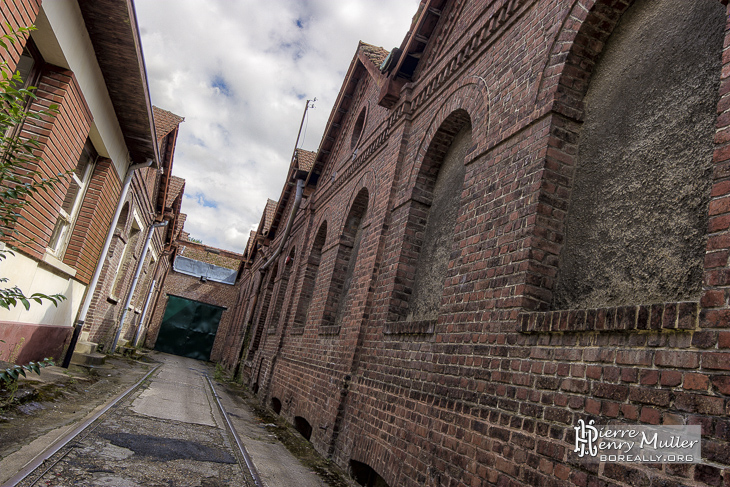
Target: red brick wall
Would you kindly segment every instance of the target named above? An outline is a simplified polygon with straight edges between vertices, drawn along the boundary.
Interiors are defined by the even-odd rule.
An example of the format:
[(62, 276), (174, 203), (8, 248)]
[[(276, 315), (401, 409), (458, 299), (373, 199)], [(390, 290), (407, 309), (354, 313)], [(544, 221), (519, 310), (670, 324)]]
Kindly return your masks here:
[(109, 229), (116, 207), (121, 189), (121, 183), (111, 160), (104, 158), (99, 158), (97, 162), (75, 226), (64, 257), (64, 263), (77, 269), (76, 278), (84, 284), (88, 284), (99, 260), (101, 251)]
[[(8, 34), (10, 31), (7, 26), (8, 23), (16, 32), (19, 27), (29, 27), (34, 23), (40, 9), (41, 0), (15, 0), (13, 1), (5, 1), (0, 4), (0, 14), (1, 24), (0, 31), (4, 34)], [(7, 62), (9, 69), (13, 70), (19, 60), (24, 46), (24, 42), (18, 42), (14, 43), (8, 43), (7, 57), (1, 60)], [(21, 38), (27, 38), (26, 35)]]
[[(75, 168), (88, 135), (92, 118), (80, 89), (72, 72), (46, 64), (43, 69), (35, 101), (31, 105), (30, 109), (46, 109), (52, 104), (57, 104), (60, 108), (54, 119), (44, 123), (28, 123), (23, 127), (22, 136), (37, 137), (43, 148), (43, 166), (37, 169), (44, 178), (55, 177)], [(39, 259), (44, 254), (58, 216), (58, 212), (68, 187), (68, 181), (64, 180), (48, 192), (42, 191), (29, 198), (31, 202), (21, 210), (22, 219), (17, 226), (20, 239), (29, 242), (22, 250)]]
[[(278, 266), (293, 246), (297, 251), (281, 311), (270, 314), (253, 357), (240, 366), (249, 385), (257, 384), (260, 401), (280, 400), (285, 418), (303, 417), (313, 426), (312, 445), (346, 469), (351, 459), (371, 466), (390, 486), (653, 485), (726, 485), (730, 480), (728, 435), (730, 396), (730, 277), (730, 149), (730, 53), (730, 24), (726, 30), (716, 134), (703, 293), (699, 303), (636, 303), (595, 310), (552, 309), (552, 294), (563, 238), (575, 157), (574, 148), (582, 123), (584, 96), (599, 53), (630, 2), (537, 0), (479, 2), (449, 1), (413, 80), (391, 111), (376, 106), (380, 83), (361, 81), (316, 192), (303, 204)], [(465, 158), (466, 172), (439, 316), (432, 329), (398, 323), (400, 300), (408, 302), (407, 277), (418, 249), (413, 246), (413, 204), (423, 192), (420, 175), (447, 119), (460, 109), (468, 114), (474, 144)], [(705, 465), (584, 465), (571, 460), (573, 429), (578, 419), (646, 424), (701, 424)], [(321, 324), (335, 267), (337, 250), (354, 196), (367, 187), (369, 203), (345, 313), (338, 333), (322, 333)], [(224, 350), (224, 363), (234, 369), (253, 303), (263, 258), (260, 254), (243, 280), (240, 306)], [(305, 328), (293, 325), (315, 234), (326, 220), (327, 234)], [(352, 157), (350, 130), (365, 103), (370, 108), (358, 155)], [(278, 280), (271, 294), (278, 297), (284, 280)], [(279, 245), (280, 231), (269, 248)]]

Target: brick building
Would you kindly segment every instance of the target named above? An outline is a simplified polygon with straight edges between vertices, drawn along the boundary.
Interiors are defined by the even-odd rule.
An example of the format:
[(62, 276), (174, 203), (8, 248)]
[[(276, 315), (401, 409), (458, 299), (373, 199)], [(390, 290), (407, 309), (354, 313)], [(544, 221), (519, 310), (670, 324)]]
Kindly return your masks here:
[[(120, 320), (125, 317), (119, 337), (123, 342), (132, 342), (139, 327), (145, 328), (148, 316), (143, 315), (146, 302), (157, 302), (162, 282), (169, 269), (176, 246), (176, 242), (185, 220), (185, 215), (180, 213), (185, 183), (184, 179), (171, 175), (176, 140), (182, 118), (165, 110), (153, 106), (157, 142), (160, 152), (161, 165), (159, 169), (147, 168), (137, 171), (134, 175), (129, 193), (122, 204), (122, 211), (115, 228), (109, 249), (81, 336), (82, 340), (101, 345), (108, 351), (120, 326)], [(144, 262), (140, 263), (151, 225), (162, 222), (168, 223), (153, 229)], [(130, 302), (130, 309), (124, 314), (124, 305), (130, 291), (134, 292)], [(134, 276), (139, 264), (141, 269), (137, 284), (131, 289)]]
[(241, 282), (239, 278), (243, 255), (188, 240), (186, 232), (182, 231), (178, 237), (172, 267), (168, 269), (156, 303), (152, 308), (152, 314), (144, 338), (146, 347), (203, 360), (219, 361), (232, 322)]
[[(358, 46), (316, 153), (295, 152), (278, 202), (271, 202), (247, 246), (239, 302), (220, 361), (241, 375), (264, 402), (292, 422), (316, 449), (347, 469), (363, 485), (417, 486), (496, 485), (726, 485), (730, 480), (730, 329), (729, 280), (730, 231), (730, 94), (730, 28), (727, 1), (637, 0), (423, 0), (402, 45), (390, 52), (362, 43)], [(573, 457), (574, 429), (579, 419), (636, 424), (694, 424), (702, 427), (702, 464), (585, 464)]]
[[(0, 6), (3, 28), (35, 25), (36, 29), (21, 42), (13, 44), (1, 55), (9, 69), (18, 69), (28, 85), (37, 86), (37, 98), (29, 107), (30, 111), (54, 103), (60, 107), (55, 117), (42, 125), (25, 123), (22, 135), (38, 137), (43, 159), (36, 169), (46, 177), (69, 171), (71, 176), (51, 190), (30, 197), (17, 228), (20, 237), (31, 241), (3, 263), (3, 277), (29, 295), (35, 292), (64, 294), (67, 299), (56, 308), (49, 303), (33, 304), (27, 312), (22, 306), (0, 311), (0, 352), (5, 360), (24, 362), (50, 356), (63, 359), (73, 331), (85, 327), (82, 339), (106, 339), (121, 313), (109, 313), (114, 300), (126, 300), (146, 234), (153, 223), (170, 220), (174, 230), (180, 203), (166, 204), (179, 117), (151, 106), (138, 31), (132, 1), (8, 0)], [(132, 303), (137, 309), (164, 254), (164, 248), (173, 242), (174, 231), (157, 230)]]

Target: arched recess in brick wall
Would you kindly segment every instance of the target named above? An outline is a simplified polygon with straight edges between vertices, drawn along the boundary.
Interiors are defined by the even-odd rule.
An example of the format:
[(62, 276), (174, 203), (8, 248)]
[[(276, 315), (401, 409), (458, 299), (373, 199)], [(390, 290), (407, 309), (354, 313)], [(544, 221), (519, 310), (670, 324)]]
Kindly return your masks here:
[[(527, 294), (534, 299), (529, 305), (537, 309), (599, 308), (665, 302), (698, 300), (701, 291), (707, 215), (712, 172), (712, 154), (726, 9), (719, 1), (641, 0), (633, 2), (577, 2), (571, 14), (575, 18), (565, 23), (546, 68), (553, 76), (543, 76), (537, 103), (552, 102), (553, 116), (533, 242), (533, 252)], [(565, 43), (572, 45), (566, 55)]]
[(264, 277), (266, 281), (265, 289), (261, 292), (259, 309), (256, 321), (255, 329), (252, 333), (252, 337), (246, 360), (252, 360), (260, 345), (262, 334), (266, 324), (266, 320), (272, 298), (273, 291), (278, 272), (278, 262), (274, 262), (268, 275)]
[(283, 267), (279, 281), (274, 307), (271, 313), (271, 318), (266, 327), (269, 334), (274, 334), (278, 329), (282, 310), (286, 296), (289, 295), (288, 291), (291, 272), (296, 252), (294, 246), (284, 258)]
[(316, 234), (304, 268), (303, 280), (292, 332), (301, 332), (305, 326), (309, 314), (309, 310), (317, 280), (322, 255), (322, 251), (327, 237), (327, 222), (325, 219), (320, 225)]
[[(334, 268), (326, 301), (320, 333), (328, 334), (337, 332), (347, 309), (352, 281), (364, 232), (364, 224), (370, 199), (370, 194), (367, 188), (363, 187), (358, 192), (351, 205), (344, 223), (336, 250)], [(338, 329), (327, 329), (333, 326)]]
[(125, 290), (126, 284), (130, 281), (133, 267), (136, 262), (134, 255), (141, 233), (141, 229), (136, 219), (132, 217), (132, 222), (128, 234), (124, 236), (124, 227), (121, 228), (122, 234), (120, 237), (121, 242), (116, 245), (121, 253), (121, 257), (118, 263), (111, 292), (111, 296), (116, 300), (120, 300), (124, 298), (123, 293)]
[(432, 332), (439, 313), (444, 284), (454, 241), (454, 232), (461, 205), (461, 198), (465, 176), (465, 161), (472, 148), (472, 126), (470, 117), (466, 110), (456, 109), (445, 118), (433, 135), (414, 179), (410, 200), (393, 212), (402, 214), (394, 217), (392, 221), (405, 220), (405, 229), (397, 272), (398, 287), (391, 297), (389, 319), (386, 332), (428, 333)]

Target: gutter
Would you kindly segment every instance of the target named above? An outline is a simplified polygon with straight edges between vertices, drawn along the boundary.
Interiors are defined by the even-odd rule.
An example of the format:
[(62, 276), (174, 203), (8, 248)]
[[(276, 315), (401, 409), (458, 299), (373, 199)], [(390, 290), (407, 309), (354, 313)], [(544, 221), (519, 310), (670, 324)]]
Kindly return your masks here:
[(152, 166), (155, 160), (149, 158), (145, 163), (136, 164), (129, 167), (123, 184), (118, 203), (107, 234), (95, 271), (87, 288), (86, 295), (78, 316), (77, 322), (75, 323), (72, 338), (62, 365), (63, 368), (68, 368), (80, 334), (83, 327), (107, 256), (116, 227), (130, 187), (132, 178), (136, 170)]

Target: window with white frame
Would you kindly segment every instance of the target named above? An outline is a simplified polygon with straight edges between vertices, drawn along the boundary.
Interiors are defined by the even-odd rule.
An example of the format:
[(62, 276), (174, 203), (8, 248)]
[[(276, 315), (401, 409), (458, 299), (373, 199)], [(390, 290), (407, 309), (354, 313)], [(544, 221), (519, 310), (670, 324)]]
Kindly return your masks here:
[(63, 257), (75, 222), (77, 218), (87, 189), (90, 181), (97, 155), (91, 141), (87, 139), (76, 167), (70, 176), (69, 186), (63, 202), (59, 210), (59, 214), (49, 243), (48, 250), (59, 259)]

